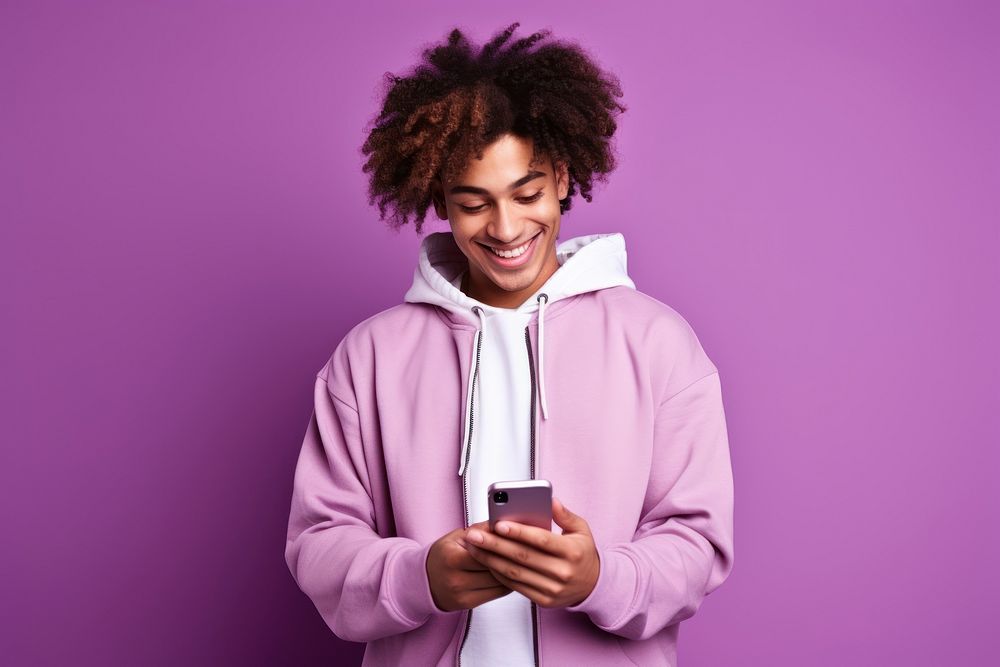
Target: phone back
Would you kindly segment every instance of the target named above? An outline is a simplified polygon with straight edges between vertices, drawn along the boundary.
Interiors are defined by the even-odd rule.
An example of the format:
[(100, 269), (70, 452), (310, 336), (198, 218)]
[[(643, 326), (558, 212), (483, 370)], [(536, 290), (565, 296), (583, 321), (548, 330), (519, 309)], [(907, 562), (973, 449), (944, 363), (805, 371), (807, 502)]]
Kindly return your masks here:
[(551, 530), (552, 524), (552, 486), (547, 480), (527, 480), (496, 482), (490, 485), (488, 490), (489, 528), (495, 531), (496, 522), (503, 519)]

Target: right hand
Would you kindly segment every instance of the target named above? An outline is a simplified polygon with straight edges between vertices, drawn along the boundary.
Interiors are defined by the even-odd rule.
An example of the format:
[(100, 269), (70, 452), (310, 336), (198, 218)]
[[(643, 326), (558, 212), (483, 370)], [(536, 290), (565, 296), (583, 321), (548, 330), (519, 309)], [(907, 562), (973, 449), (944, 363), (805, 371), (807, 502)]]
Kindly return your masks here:
[[(429, 551), (426, 566), (431, 593), (436, 606), (443, 611), (453, 611), (473, 608), (484, 603), (508, 594), (513, 591), (499, 582), (488, 569), (474, 558), (463, 545), (462, 537), (469, 528), (459, 528), (446, 534), (435, 542)], [(468, 526), (490, 533), (488, 520)]]

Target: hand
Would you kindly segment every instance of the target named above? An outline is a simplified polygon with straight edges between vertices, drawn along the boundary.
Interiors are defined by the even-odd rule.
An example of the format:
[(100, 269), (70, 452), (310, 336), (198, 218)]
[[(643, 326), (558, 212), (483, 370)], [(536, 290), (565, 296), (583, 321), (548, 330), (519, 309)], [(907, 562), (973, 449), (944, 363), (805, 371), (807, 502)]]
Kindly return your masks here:
[[(462, 534), (468, 529), (460, 528), (448, 533), (434, 543), (429, 551), (426, 566), (431, 593), (436, 606), (443, 611), (455, 611), (461, 609), (472, 608), (510, 593), (511, 589), (499, 582), (487, 568), (472, 557), (462, 541)], [(488, 521), (470, 525), (470, 528), (488, 530)]]
[(466, 530), (465, 541), (472, 556), (486, 567), (499, 582), (511, 589), (521, 593), (543, 607), (563, 607), (577, 604), (589, 596), (596, 584), (600, 570), (600, 559), (588, 523), (581, 517), (571, 512), (553, 498), (553, 519), (562, 529), (562, 535), (544, 529), (506, 520), (497, 523), (495, 532), (490, 531), (487, 524), (484, 530), (477, 524)]

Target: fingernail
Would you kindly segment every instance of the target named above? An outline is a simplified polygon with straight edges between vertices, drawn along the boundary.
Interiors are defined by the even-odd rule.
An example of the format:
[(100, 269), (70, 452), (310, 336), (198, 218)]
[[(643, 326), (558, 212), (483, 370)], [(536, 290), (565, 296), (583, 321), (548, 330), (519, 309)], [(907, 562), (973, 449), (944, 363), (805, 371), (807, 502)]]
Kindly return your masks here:
[(471, 530), (467, 532), (466, 538), (472, 542), (481, 544), (484, 540), (483, 535), (479, 532), (475, 530)]
[(496, 527), (498, 532), (501, 534), (506, 535), (508, 534), (510, 529), (508, 524), (504, 523), (498, 523)]

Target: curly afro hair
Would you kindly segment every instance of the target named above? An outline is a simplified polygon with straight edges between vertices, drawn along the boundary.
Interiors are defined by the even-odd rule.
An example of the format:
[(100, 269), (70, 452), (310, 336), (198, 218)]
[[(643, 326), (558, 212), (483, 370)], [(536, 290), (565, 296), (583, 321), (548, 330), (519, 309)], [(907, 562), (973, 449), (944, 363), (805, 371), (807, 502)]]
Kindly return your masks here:
[(593, 178), (604, 181), (617, 164), (610, 141), (617, 127), (615, 116), (627, 109), (615, 100), (623, 94), (616, 76), (601, 70), (584, 49), (574, 42), (542, 42), (551, 32), (545, 29), (507, 44), (520, 23), (513, 23), (476, 51), (458, 27), (451, 31), (446, 42), (423, 49), (423, 59), (407, 76), (385, 75), (384, 100), (380, 114), (366, 125), (367, 137), (361, 150), (367, 158), (362, 171), (369, 174), (369, 205), (377, 203), (381, 219), (397, 231), (413, 217), (418, 235), (432, 201), (431, 184), (438, 175), (448, 182), (459, 177), (473, 157), (481, 158), (486, 147), (508, 132), (533, 142), (532, 166), (544, 157), (568, 166), (569, 192), (560, 202), (561, 213), (569, 210), (578, 183), (582, 197), (590, 203)]

